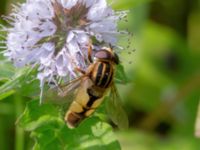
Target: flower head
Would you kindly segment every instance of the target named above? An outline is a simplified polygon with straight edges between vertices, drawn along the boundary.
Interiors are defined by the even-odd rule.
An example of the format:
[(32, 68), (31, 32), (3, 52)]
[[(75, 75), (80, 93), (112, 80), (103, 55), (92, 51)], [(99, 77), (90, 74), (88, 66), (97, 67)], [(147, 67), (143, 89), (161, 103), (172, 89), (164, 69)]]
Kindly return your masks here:
[(83, 69), (87, 68), (87, 52), (88, 46), (91, 40), (94, 39), (100, 43), (98, 46), (101, 46), (101, 43), (105, 43), (113, 45), (116, 45), (117, 39), (116, 35), (120, 33), (117, 29), (117, 21), (126, 15), (125, 11), (116, 12), (109, 6), (107, 5), (106, 0), (27, 0), (25, 3), (14, 6), (13, 11), (9, 17), (7, 17), (11, 26), (5, 29), (8, 32), (6, 42), (7, 49), (4, 54), (9, 60), (13, 61), (14, 65), (18, 67), (22, 67), (26, 65), (38, 66), (38, 76), (37, 76), (41, 83), (41, 89), (45, 82), (56, 82), (63, 80), (69, 80), (77, 76), (77, 75), (74, 69), (77, 66)]

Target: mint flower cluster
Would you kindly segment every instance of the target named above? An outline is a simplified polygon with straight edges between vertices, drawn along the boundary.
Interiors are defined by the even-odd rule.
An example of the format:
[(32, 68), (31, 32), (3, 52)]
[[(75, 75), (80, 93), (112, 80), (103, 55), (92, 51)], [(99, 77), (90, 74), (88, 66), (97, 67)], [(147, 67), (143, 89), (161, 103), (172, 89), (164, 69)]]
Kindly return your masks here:
[(127, 15), (127, 11), (115, 11), (107, 4), (106, 0), (27, 0), (26, 3), (14, 5), (12, 13), (6, 18), (11, 26), (2, 28), (7, 32), (6, 42), (6, 49), (3, 55), (10, 59), (16, 67), (23, 67), (28, 64), (32, 67), (38, 67), (38, 72), (37, 77), (40, 81), (40, 86), (42, 90), (45, 83), (53, 82), (57, 84), (62, 81), (68, 81), (77, 76), (77, 72), (73, 68), (78, 67), (84, 69), (88, 66), (87, 56), (88, 46), (93, 43), (92, 40), (98, 41), (98, 45), (91, 45), (97, 49), (105, 44), (110, 44), (116, 47), (117, 41), (117, 36), (123, 32), (117, 30), (117, 25), (118, 21)]

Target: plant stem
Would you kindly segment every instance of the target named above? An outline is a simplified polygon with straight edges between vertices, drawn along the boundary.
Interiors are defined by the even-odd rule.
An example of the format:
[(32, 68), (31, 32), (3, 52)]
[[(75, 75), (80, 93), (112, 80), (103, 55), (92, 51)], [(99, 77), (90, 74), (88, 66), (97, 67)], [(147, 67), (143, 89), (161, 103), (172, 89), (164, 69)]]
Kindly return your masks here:
[(169, 114), (169, 110), (172, 110), (180, 100), (182, 100), (191, 92), (195, 89), (197, 89), (200, 85), (200, 73), (198, 72), (191, 76), (179, 90), (176, 95), (173, 99), (169, 99), (165, 101), (161, 101), (163, 102), (156, 108), (159, 108), (153, 111), (141, 122), (140, 126), (144, 128), (144, 129), (148, 129), (150, 130), (154, 129), (157, 124), (158, 124), (158, 120), (159, 120), (165, 116), (167, 116)]
[[(24, 132), (22, 128), (20, 128), (17, 124), (15, 128), (15, 133), (16, 137), (15, 138), (15, 150), (23, 150), (24, 148)], [(23, 104), (22, 97), (20, 97), (20, 96), (16, 94), (15, 97), (15, 107), (16, 121), (17, 119), (21, 114), (23, 111)]]

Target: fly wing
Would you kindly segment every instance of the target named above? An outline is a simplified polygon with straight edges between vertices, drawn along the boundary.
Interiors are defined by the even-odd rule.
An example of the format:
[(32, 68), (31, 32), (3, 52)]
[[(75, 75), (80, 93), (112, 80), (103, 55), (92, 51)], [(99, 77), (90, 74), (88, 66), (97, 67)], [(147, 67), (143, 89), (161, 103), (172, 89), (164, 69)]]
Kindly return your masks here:
[(82, 77), (78, 77), (80, 78), (77, 78), (63, 85), (59, 85), (55, 87), (48, 89), (46, 93), (45, 91), (43, 98), (44, 102), (52, 102), (58, 104), (70, 103), (74, 98), (79, 87), (82, 81)]
[(106, 101), (106, 106), (107, 112), (110, 118), (113, 122), (115, 124), (121, 129), (127, 129), (128, 127), (129, 121), (128, 123), (128, 118), (122, 106), (122, 105), (121, 101), (120, 96), (114, 83), (111, 86), (110, 96), (109, 97)]

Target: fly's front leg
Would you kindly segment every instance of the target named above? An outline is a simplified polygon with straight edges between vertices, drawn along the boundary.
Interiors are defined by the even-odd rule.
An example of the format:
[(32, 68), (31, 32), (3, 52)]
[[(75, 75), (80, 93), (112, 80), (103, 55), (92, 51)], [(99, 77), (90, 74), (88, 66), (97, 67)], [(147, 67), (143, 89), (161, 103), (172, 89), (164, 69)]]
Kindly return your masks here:
[(76, 67), (75, 70), (76, 71), (82, 74), (83, 75), (87, 74), (85, 73), (87, 72), (82, 69), (78, 67)]
[(92, 56), (92, 45), (93, 44), (89, 43), (88, 48), (88, 59), (90, 63), (93, 63)]

